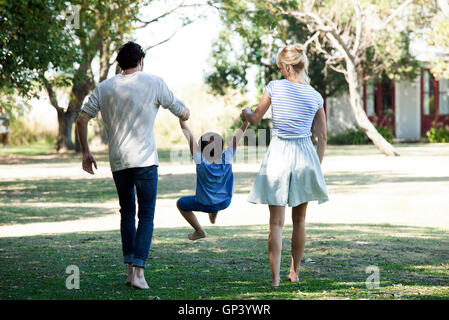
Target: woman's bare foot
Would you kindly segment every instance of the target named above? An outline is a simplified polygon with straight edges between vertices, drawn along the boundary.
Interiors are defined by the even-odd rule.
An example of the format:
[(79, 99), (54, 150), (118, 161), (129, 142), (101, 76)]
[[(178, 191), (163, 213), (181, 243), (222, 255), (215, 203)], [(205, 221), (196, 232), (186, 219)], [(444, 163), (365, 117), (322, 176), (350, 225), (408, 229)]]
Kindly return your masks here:
[(205, 231), (203, 230), (201, 231), (196, 231), (192, 233), (188, 234), (188, 238), (191, 240), (197, 240), (203, 238), (205, 238), (207, 235)]
[(218, 213), (209, 213), (209, 219), (211, 223), (211, 224), (215, 224), (216, 218)]
[(126, 281), (125, 284), (130, 285), (131, 283), (132, 277), (134, 273), (134, 269), (132, 263), (130, 264), (128, 264), (128, 276)]
[(295, 283), (299, 282), (299, 279), (297, 274), (291, 271), (290, 270), (290, 274), (287, 277), (287, 278), (290, 282)]
[(149, 289), (149, 287), (145, 279), (144, 274), (144, 269), (142, 268), (135, 267), (134, 270), (131, 280), (131, 285), (136, 288), (141, 289)]
[(278, 287), (280, 282), (280, 278), (278, 277), (272, 277), (271, 282), (271, 284), (272, 286), (277, 288)]

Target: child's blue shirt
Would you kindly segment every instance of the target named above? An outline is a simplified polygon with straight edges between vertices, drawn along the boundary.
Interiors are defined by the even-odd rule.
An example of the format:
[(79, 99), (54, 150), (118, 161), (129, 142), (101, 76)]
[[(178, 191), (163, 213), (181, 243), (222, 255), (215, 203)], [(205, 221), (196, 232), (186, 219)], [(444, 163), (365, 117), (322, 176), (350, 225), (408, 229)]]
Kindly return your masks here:
[(211, 205), (221, 203), (224, 201), (232, 198), (234, 189), (234, 179), (232, 169), (232, 161), (236, 151), (233, 147), (228, 147), (222, 154), (221, 163), (214, 164), (209, 162), (202, 157), (200, 151), (197, 152), (192, 156), (196, 164), (197, 179), (196, 190), (196, 201), (205, 205)]

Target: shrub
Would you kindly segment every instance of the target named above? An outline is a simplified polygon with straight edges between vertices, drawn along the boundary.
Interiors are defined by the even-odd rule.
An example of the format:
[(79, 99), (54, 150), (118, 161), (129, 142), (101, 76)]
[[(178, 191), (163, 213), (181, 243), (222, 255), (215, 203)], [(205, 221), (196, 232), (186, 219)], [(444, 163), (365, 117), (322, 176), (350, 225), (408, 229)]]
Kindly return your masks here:
[[(328, 136), (328, 144), (343, 145), (354, 145), (369, 144), (372, 142), (365, 133), (359, 128), (355, 128), (353, 129), (348, 129), (343, 132), (339, 134)], [(392, 142), (394, 137), (391, 129), (387, 127), (376, 127), (377, 131), (390, 143)]]
[(442, 143), (449, 142), (449, 130), (446, 129), (442, 127), (438, 128), (432, 128), (428, 131), (426, 133), (427, 139), (428, 137), (429, 142), (434, 143)]
[(10, 120), (10, 132), (8, 136), (9, 144), (12, 145), (26, 145), (38, 142), (42, 142), (46, 144), (54, 144), (56, 140), (56, 133), (48, 130), (36, 121), (26, 120), (19, 118)]

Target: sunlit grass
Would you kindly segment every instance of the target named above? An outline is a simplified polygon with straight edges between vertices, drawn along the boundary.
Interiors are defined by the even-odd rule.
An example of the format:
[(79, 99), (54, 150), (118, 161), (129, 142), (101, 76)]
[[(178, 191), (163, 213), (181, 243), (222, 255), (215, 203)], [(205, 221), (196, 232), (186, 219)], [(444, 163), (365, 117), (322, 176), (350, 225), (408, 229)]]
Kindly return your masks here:
[[(308, 229), (308, 238), (301, 270), (299, 283), (293, 284), (286, 281), (290, 260), (289, 254), (291, 226), (285, 226), (281, 270), (282, 281), (278, 289), (271, 288), (267, 248), (267, 226), (208, 227), (208, 238), (195, 242), (188, 241), (185, 236), (190, 230), (186, 228), (156, 229), (147, 269), (147, 277), (150, 287), (150, 291), (139, 291), (124, 285), (126, 266), (122, 263), (120, 235), (118, 231), (79, 233), (59, 235), (0, 239), (0, 299), (126, 299), (253, 299), (449, 299), (449, 241), (446, 232), (431, 228), (368, 225), (351, 225), (351, 231), (347, 225), (333, 224), (309, 224)], [(80, 290), (66, 290), (65, 285), (65, 267), (73, 264), (80, 268)], [(368, 275), (366, 266), (376, 266), (380, 269), (379, 288), (368, 289), (366, 285)], [(403, 234), (405, 241), (394, 241), (397, 234)], [(425, 234), (433, 234), (432, 239), (423, 239)], [(304, 262), (308, 258), (312, 259), (315, 263)], [(429, 252), (425, 257), (420, 252)]]

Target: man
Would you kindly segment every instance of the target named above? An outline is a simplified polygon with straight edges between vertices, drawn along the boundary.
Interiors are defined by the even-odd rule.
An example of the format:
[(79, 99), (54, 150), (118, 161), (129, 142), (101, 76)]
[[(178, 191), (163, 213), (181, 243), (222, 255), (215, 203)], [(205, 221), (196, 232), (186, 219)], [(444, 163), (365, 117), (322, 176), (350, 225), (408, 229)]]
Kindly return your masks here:
[(3, 144), (3, 148), (8, 148), (8, 133), (10, 132), (9, 125), (9, 118), (8, 114), (3, 112), (3, 108), (1, 107), (0, 107), (0, 133), (2, 138)]
[[(82, 108), (76, 123), (82, 151), (82, 167), (87, 173), (94, 174), (92, 164), (97, 168), (96, 162), (88, 147), (87, 132), (87, 125), (89, 120), (101, 112), (108, 138), (110, 164), (120, 203), (121, 222), (120, 226), (124, 261), (128, 266), (128, 278), (126, 283), (142, 289), (149, 289), (144, 276), (144, 269), (152, 239), (155, 204), (157, 191), (158, 171), (158, 158), (153, 131), (153, 126), (159, 106), (169, 109), (172, 113), (181, 119), (188, 120), (190, 113), (183, 103), (175, 97), (161, 78), (142, 72), (145, 54), (140, 45), (129, 41), (120, 48), (116, 59), (121, 69), (122, 73), (100, 83), (94, 90), (92, 94)], [(134, 187), (136, 189), (138, 206), (138, 226), (136, 231), (135, 220), (136, 207)]]

